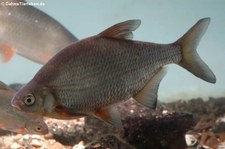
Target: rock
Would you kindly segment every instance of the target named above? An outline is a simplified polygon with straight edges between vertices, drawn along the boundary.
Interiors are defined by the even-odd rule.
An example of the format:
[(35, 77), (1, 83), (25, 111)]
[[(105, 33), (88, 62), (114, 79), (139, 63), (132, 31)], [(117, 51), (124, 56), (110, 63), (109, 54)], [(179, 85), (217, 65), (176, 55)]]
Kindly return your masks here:
[(196, 145), (198, 142), (197, 138), (193, 135), (189, 134), (186, 134), (185, 137), (186, 143), (188, 147), (192, 147)]
[(135, 148), (130, 145), (126, 143), (119, 138), (115, 136), (111, 135), (106, 135), (104, 136), (103, 136), (99, 139), (90, 143), (87, 145), (86, 145), (85, 149), (133, 149)]
[(82, 141), (80, 142), (73, 147), (73, 149), (85, 149), (84, 142)]
[[(120, 104), (117, 108), (121, 116), (124, 130), (119, 130), (112, 126), (107, 124), (104, 122), (91, 116), (84, 118), (72, 120), (58, 120), (47, 118), (45, 118), (51, 132), (48, 136), (26, 135), (17, 134), (5, 131), (0, 131), (0, 148), (6, 149), (10, 148), (33, 149), (53, 149), (62, 149), (83, 148), (104, 149), (108, 148), (113, 149), (121, 148), (128, 149), (136, 148), (139, 149), (146, 148), (169, 149), (186, 148), (185, 135), (193, 135), (195, 138), (189, 137), (189, 146), (193, 144), (194, 146), (187, 148), (190, 149), (204, 149), (208, 148), (213, 149), (220, 149), (224, 148), (225, 136), (224, 126), (225, 120), (224, 116), (225, 110), (225, 98), (210, 98), (207, 102), (200, 98), (189, 101), (185, 101), (181, 100), (176, 102), (158, 104), (157, 109), (153, 110), (143, 106), (134, 100), (130, 100)], [(185, 113), (183, 111), (193, 112), (193, 114)], [(198, 143), (195, 144), (196, 138)], [(191, 128), (194, 124), (195, 128)]]
[[(114, 127), (92, 116), (89, 116), (84, 118), (72, 120), (66, 120), (68, 121), (62, 120), (48, 119), (47, 122), (48, 126), (49, 124), (49, 129), (52, 134), (53, 138), (57, 141), (65, 145), (68, 145), (73, 146), (81, 141), (88, 142), (90, 142), (103, 135), (105, 135), (105, 133), (114, 133), (118, 132)], [(51, 136), (48, 137), (51, 138)]]
[(218, 145), (218, 149), (225, 149), (225, 142), (223, 142)]
[(210, 146), (202, 145), (198, 145), (196, 149), (213, 149), (209, 147)]
[[(185, 148), (186, 144), (184, 136), (187, 130), (194, 126), (195, 122), (192, 114), (188, 113), (181, 113), (171, 112), (162, 109), (154, 111), (147, 108), (134, 101), (129, 101), (119, 106), (119, 110), (121, 115), (124, 129), (123, 136), (129, 143), (139, 149), (147, 148), (174, 149), (181, 148)], [(132, 108), (132, 112), (128, 111)]]
[(40, 140), (34, 139), (32, 141), (31, 139), (31, 144), (32, 146), (37, 148), (42, 146), (42, 142)]
[(214, 132), (216, 133), (221, 132), (225, 132), (225, 122), (221, 122), (215, 127)]
[(70, 145), (72, 146), (80, 142), (81, 141), (83, 136), (85, 136), (85, 132), (84, 128), (85, 122), (84, 118), (80, 118), (82, 119), (69, 120), (65, 121), (66, 120), (47, 119), (46, 122), (48, 124), (50, 132), (52, 133), (52, 137), (57, 141), (65, 145)]
[(175, 149), (176, 147), (181, 148), (185, 148), (186, 146), (185, 140), (184, 137), (186, 131), (194, 124), (193, 121), (193, 117), (191, 114), (183, 113), (173, 113), (169, 115), (164, 117), (162, 116), (157, 117), (153, 119), (150, 119), (146, 117), (144, 118), (140, 118), (132, 117), (125, 119), (126, 123), (124, 127), (125, 131), (124, 135), (131, 144), (138, 148), (156, 148)]
[(19, 144), (15, 142), (15, 144), (14, 142), (11, 146), (10, 144), (10, 149), (26, 149)]
[(27, 135), (22, 136), (20, 140), (20, 142), (27, 141), (30, 139), (30, 135), (26, 134)]

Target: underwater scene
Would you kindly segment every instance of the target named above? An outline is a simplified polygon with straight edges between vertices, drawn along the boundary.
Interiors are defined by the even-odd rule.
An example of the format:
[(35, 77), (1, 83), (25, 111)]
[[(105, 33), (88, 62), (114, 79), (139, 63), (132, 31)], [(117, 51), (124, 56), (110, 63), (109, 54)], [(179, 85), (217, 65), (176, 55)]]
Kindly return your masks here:
[(173, 0), (169, 1), (157, 0), (116, 0), (112, 1), (98, 0), (57, 0), (0, 0), (0, 143), (0, 148), (5, 149), (225, 149), (225, 69), (224, 65), (225, 53), (225, 22), (224, 18), (225, 10), (225, 2), (221, 0), (191, 0), (187, 1)]

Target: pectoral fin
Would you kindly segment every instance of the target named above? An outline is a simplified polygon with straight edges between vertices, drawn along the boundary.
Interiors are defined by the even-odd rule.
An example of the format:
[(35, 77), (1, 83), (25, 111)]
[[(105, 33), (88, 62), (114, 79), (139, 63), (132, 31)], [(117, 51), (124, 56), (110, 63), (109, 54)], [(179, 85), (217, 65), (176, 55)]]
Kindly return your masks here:
[(94, 115), (95, 116), (98, 118), (102, 119), (102, 120), (107, 122), (117, 127), (118, 128), (122, 128), (122, 123), (120, 117), (120, 115), (116, 108), (117, 107), (109, 107), (105, 108), (106, 107), (102, 108), (95, 112)]
[(164, 68), (160, 68), (150, 80), (142, 90), (135, 96), (134, 95), (134, 99), (141, 103), (142, 104), (150, 108), (155, 109), (157, 104), (158, 88), (160, 83), (162, 79), (165, 75), (166, 73), (166, 69)]
[(57, 118), (64, 119), (73, 119), (80, 118), (86, 116), (88, 115), (86, 114), (78, 113), (74, 112), (74, 111), (73, 109), (69, 109), (65, 107), (61, 106), (57, 106), (55, 107), (55, 111), (58, 115)]
[(0, 54), (2, 63), (6, 63), (15, 55), (15, 51), (11, 49), (11, 47), (7, 45), (0, 45)]
[(17, 132), (22, 134), (26, 132), (26, 128), (22, 127), (20, 127), (16, 129)]
[(0, 128), (5, 128), (5, 125), (2, 123), (0, 123)]

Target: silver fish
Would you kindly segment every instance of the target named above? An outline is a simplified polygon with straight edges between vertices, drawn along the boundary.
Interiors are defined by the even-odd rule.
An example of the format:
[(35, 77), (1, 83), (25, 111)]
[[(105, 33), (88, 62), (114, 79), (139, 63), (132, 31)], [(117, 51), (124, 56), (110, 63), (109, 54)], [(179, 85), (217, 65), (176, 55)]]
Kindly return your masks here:
[(115, 25), (109, 28), (97, 35), (79, 41), (65, 48), (53, 57), (48, 63), (43, 66), (30, 82), (21, 89), (12, 100), (12, 105), (23, 111), (40, 114), (46, 116), (60, 118), (56, 115), (81, 116), (92, 114), (106, 121), (114, 124), (120, 126), (117, 112), (111, 105), (128, 99), (132, 97), (142, 104), (151, 108), (155, 108), (157, 100), (157, 93), (159, 85), (165, 73), (164, 66), (168, 64), (174, 63), (179, 65), (186, 69), (196, 76), (208, 82), (215, 83), (216, 79), (214, 74), (198, 55), (196, 49), (201, 38), (207, 29), (210, 22), (210, 18), (203, 18), (196, 23), (190, 30), (174, 43), (168, 44), (161, 44), (131, 40), (133, 36), (132, 32), (140, 26), (140, 20), (130, 20)]
[(31, 60), (42, 64), (46, 63), (49, 59), (64, 47), (72, 42), (77, 41), (77, 38), (73, 35), (63, 26), (57, 21), (45, 13), (32, 6), (15, 6), (8, 4), (13, 3), (26, 2), (22, 0), (2, 0), (0, 7), (0, 55), (2, 58), (2, 62), (4, 63), (8, 62), (15, 53), (20, 55)]
[(15, 90), (16, 91), (17, 91), (25, 85), (26, 84), (16, 83), (12, 83), (14, 84), (10, 84), (9, 87)]
[(44, 121), (42, 116), (35, 116), (22, 112), (11, 106), (11, 101), (12, 97), (16, 94), (16, 91), (12, 89), (0, 81), (0, 128), (3, 129), (14, 132), (21, 133), (26, 134), (24, 133), (33, 134), (42, 134), (40, 135), (47, 134), (48, 132), (48, 128)]

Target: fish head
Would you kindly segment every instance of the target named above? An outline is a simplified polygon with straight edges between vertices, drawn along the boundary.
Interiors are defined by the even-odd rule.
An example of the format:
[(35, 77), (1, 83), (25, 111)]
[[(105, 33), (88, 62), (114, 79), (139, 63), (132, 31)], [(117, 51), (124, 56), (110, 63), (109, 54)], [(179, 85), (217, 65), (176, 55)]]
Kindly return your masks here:
[(31, 119), (31, 120), (26, 122), (25, 127), (27, 135), (28, 134), (33, 134), (44, 135), (49, 133), (49, 130), (47, 124), (44, 122), (43, 117), (38, 117), (35, 119)]
[(17, 92), (15, 96), (13, 97), (11, 101), (11, 105), (19, 110), (29, 113), (40, 115), (43, 115), (45, 111), (51, 109), (47, 107), (46, 108), (45, 104), (47, 100), (47, 103), (50, 97), (50, 101), (52, 96), (49, 93), (47, 88), (41, 85), (36, 85), (38, 84), (34, 83), (31, 81)]

